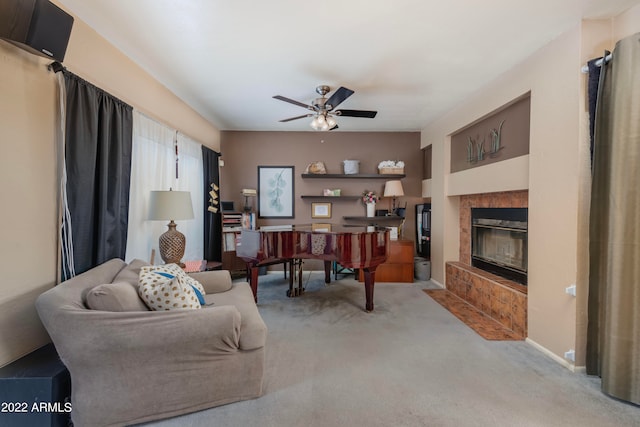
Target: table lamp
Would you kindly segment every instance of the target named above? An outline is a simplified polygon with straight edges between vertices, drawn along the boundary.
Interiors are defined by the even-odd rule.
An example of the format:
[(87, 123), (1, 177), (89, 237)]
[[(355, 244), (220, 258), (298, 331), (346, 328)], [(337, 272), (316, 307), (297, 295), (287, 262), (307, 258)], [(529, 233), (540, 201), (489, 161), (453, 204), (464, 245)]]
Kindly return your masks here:
[(393, 203), (391, 212), (396, 215), (396, 200), (398, 196), (403, 196), (404, 194), (402, 184), (400, 180), (393, 180), (391, 181), (386, 181), (385, 185), (383, 197), (392, 197), (392, 201)]
[(245, 198), (244, 212), (251, 212), (252, 210), (252, 205), (249, 204), (249, 197), (256, 197), (257, 195), (257, 190), (255, 189), (243, 189), (242, 188), (241, 193)]
[(166, 264), (175, 263), (183, 267), (185, 266), (181, 261), (185, 251), (186, 238), (182, 233), (176, 230), (176, 224), (173, 220), (180, 220), (193, 219), (194, 216), (190, 192), (186, 191), (151, 191), (150, 195), (149, 216), (149, 220), (170, 220), (168, 226), (168, 230), (159, 237), (159, 250), (161, 258)]

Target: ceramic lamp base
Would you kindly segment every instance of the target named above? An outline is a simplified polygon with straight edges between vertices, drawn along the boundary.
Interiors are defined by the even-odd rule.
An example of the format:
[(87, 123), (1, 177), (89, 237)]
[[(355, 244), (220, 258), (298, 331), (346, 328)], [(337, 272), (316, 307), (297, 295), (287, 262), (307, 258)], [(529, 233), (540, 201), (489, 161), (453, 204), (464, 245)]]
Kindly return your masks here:
[(162, 260), (167, 264), (174, 263), (184, 267), (184, 265), (181, 261), (185, 251), (186, 238), (183, 234), (176, 230), (176, 223), (172, 220), (168, 225), (168, 230), (159, 237), (159, 249)]

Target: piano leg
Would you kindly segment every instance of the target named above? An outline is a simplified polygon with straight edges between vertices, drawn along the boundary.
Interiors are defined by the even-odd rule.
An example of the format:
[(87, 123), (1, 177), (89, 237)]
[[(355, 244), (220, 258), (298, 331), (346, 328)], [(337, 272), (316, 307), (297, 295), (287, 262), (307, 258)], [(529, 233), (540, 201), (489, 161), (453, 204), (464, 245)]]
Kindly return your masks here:
[(330, 282), (331, 284), (331, 273), (332, 261), (324, 261), (325, 279), (325, 283), (329, 284)]
[(257, 303), (257, 295), (258, 283), (259, 267), (251, 263), (247, 262), (247, 271), (252, 292), (253, 293), (255, 302)]
[(363, 268), (364, 279), (365, 293), (365, 297), (366, 301), (365, 308), (368, 313), (374, 310), (374, 305), (373, 300), (374, 294), (375, 276), (375, 272), (377, 265), (372, 267), (367, 267)]

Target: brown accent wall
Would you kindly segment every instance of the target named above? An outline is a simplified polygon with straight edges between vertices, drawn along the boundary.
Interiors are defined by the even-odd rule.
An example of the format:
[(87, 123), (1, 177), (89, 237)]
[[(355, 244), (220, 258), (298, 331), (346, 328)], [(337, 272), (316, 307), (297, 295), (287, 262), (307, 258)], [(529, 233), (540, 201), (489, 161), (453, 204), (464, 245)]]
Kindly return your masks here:
[[(360, 160), (359, 168), (360, 174), (375, 174), (380, 160), (401, 160), (405, 162), (405, 176), (402, 180), (405, 196), (398, 199), (401, 206), (407, 205), (407, 218), (404, 228), (404, 238), (415, 241), (415, 221), (413, 217), (416, 203), (421, 203), (422, 156), (419, 132), (270, 132), (248, 131), (222, 131), (221, 136), (221, 151), (224, 165), (221, 169), (221, 199), (234, 201), (237, 210), (245, 204), (240, 192), (242, 188), (257, 188), (257, 166), (295, 166), (295, 190), (294, 205), (295, 217), (291, 219), (257, 219), (257, 226), (285, 224), (326, 223), (344, 223), (343, 216), (365, 216), (365, 207), (360, 200), (329, 200), (332, 204), (331, 219), (311, 219), (311, 203), (318, 200), (301, 199), (300, 195), (321, 195), (324, 188), (340, 188), (343, 195), (359, 195), (365, 190), (371, 190), (382, 196), (386, 179), (303, 179), (301, 175), (309, 163), (316, 161), (324, 161), (328, 174), (343, 173), (343, 160)], [(379, 209), (389, 209), (391, 199), (384, 199), (377, 204)], [(253, 199), (253, 209), (257, 208), (257, 201)]]
[[(501, 107), (497, 110), (480, 119), (461, 130), (451, 135), (451, 160), (450, 169), (451, 173), (457, 172), (529, 154), (530, 114), (530, 92)], [(477, 142), (484, 141), (484, 159), (472, 162), (468, 162), (468, 141), (469, 137)], [(504, 121), (500, 134), (501, 138), (501, 148), (496, 154), (490, 154), (492, 137), (490, 133), (492, 129), (499, 130), (501, 121)], [(477, 155), (477, 149), (474, 149), (474, 154)]]
[(423, 153), (423, 168), (422, 179), (432, 179), (432, 144), (422, 149)]

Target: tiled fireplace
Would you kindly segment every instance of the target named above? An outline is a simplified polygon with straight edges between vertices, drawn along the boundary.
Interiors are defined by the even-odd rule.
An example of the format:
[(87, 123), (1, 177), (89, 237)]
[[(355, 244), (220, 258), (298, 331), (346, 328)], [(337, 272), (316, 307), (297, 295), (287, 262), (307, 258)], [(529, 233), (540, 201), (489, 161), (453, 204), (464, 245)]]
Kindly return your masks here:
[[(523, 337), (527, 337), (527, 295), (526, 276), (524, 281), (519, 279), (513, 280), (497, 275), (474, 266), (472, 260), (472, 208), (528, 208), (528, 191), (515, 191), (461, 196), (460, 203), (460, 250), (458, 262), (448, 262), (446, 266), (446, 285), (447, 289), (473, 306)], [(516, 238), (513, 243), (505, 243), (506, 251), (511, 252), (510, 257), (526, 267), (526, 245), (523, 252), (519, 233), (515, 232)]]

